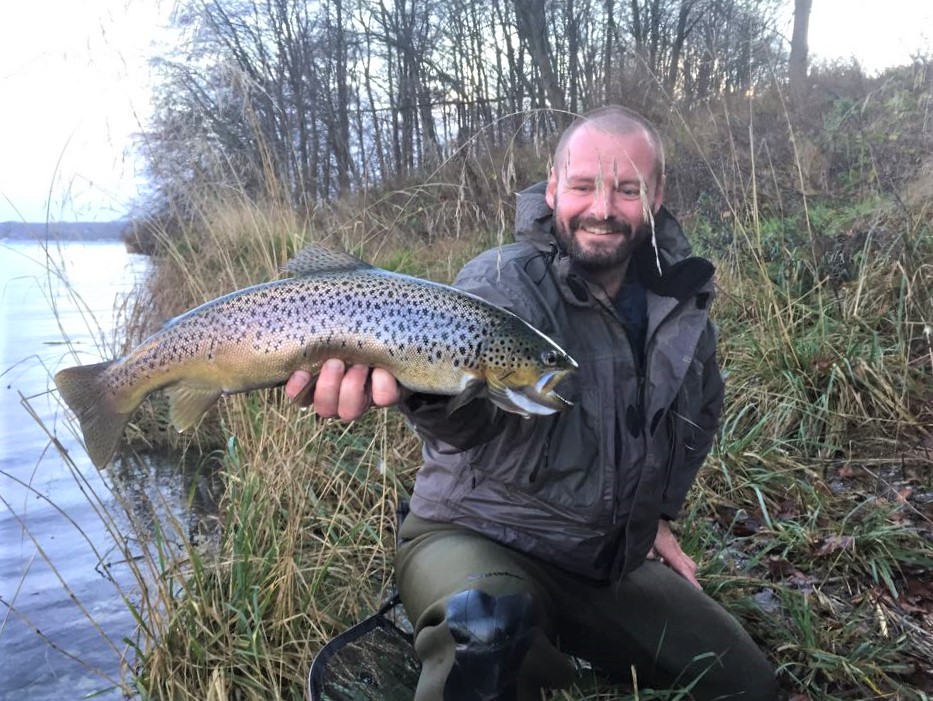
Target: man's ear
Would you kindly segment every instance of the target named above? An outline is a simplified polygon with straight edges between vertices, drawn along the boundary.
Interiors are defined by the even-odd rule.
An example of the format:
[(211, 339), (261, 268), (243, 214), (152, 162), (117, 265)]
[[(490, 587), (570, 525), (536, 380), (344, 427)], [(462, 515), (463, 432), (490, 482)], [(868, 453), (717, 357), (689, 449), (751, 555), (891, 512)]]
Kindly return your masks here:
[(546, 189), (545, 194), (545, 199), (548, 206), (553, 210), (555, 207), (556, 198), (557, 178), (556, 169), (552, 167)]
[(663, 174), (658, 180), (654, 196), (653, 207), (653, 213), (657, 214), (663, 202), (666, 182), (666, 178)]

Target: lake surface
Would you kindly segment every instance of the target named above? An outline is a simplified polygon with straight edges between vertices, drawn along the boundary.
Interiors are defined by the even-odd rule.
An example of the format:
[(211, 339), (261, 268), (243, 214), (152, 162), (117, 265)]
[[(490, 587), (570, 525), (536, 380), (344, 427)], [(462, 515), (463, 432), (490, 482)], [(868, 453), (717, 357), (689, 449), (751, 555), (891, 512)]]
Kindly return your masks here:
[[(148, 271), (148, 258), (127, 253), (119, 241), (54, 244), (47, 250), (35, 243), (0, 241), (0, 506), (0, 699), (77, 699), (103, 691), (96, 698), (123, 699), (115, 689), (126, 647), (125, 638), (132, 638), (135, 625), (121, 596), (121, 590), (132, 600), (133, 578), (107, 524), (129, 534), (129, 517), (113, 492), (107, 474), (98, 472), (89, 461), (50, 379), (58, 368), (114, 357), (112, 333), (129, 293)], [(171, 469), (152, 469), (137, 487), (142, 502), (155, 493), (159, 508), (184, 509), (184, 486)], [(65, 460), (48, 435), (53, 434), (72, 460)]]

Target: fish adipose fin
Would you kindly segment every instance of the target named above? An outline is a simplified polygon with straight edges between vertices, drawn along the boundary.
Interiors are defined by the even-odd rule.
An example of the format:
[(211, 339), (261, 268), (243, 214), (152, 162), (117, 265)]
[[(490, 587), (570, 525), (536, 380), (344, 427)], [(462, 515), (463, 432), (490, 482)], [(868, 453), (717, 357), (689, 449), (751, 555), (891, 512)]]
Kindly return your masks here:
[(207, 411), (215, 404), (223, 393), (215, 387), (199, 387), (181, 382), (166, 389), (169, 400), (170, 420), (177, 431), (182, 432), (196, 425)]
[(94, 364), (68, 368), (56, 373), (54, 380), (61, 396), (78, 419), (84, 438), (88, 454), (96, 467), (103, 469), (115, 453), (130, 417), (137, 407), (124, 412), (117, 410), (102, 381), (103, 375), (112, 362)]
[(374, 268), (373, 266), (346, 252), (329, 249), (316, 244), (311, 244), (300, 251), (290, 260), (282, 265), (282, 272), (298, 277), (308, 276), (327, 272), (348, 271)]

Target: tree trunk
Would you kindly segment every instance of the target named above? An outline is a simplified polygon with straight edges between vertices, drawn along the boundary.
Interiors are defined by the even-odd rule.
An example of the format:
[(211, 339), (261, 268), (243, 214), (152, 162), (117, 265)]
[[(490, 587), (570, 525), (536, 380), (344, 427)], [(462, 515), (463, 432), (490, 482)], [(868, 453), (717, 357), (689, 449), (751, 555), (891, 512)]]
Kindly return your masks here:
[(606, 19), (605, 42), (603, 56), (603, 88), (602, 101), (605, 103), (611, 102), (611, 98), (614, 94), (613, 85), (613, 70), (615, 46), (614, 42), (616, 33), (615, 12), (614, 0), (605, 0), (605, 13)]
[(544, 0), (514, 0), (517, 28), (520, 37), (527, 47), (539, 71), (542, 92), (546, 95), (550, 108), (558, 113), (555, 117), (559, 125), (565, 121), (566, 102), (555, 70), (548, 39)]
[(692, 9), (695, 0), (681, 0), (679, 8), (675, 35), (671, 48), (670, 62), (665, 83), (665, 89), (669, 96), (673, 96), (680, 73), (681, 57), (684, 45), (690, 30), (688, 23)]
[(794, 7), (794, 20), (789, 61), (789, 76), (791, 97), (797, 104), (805, 96), (807, 84), (808, 52), (808, 29), (812, 0), (795, 0)]

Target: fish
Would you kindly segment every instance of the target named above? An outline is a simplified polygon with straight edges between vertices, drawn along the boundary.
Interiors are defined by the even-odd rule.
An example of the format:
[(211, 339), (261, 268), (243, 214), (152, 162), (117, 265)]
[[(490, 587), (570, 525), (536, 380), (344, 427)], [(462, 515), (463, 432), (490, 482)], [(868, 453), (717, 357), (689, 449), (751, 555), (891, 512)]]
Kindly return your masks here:
[(526, 417), (552, 414), (572, 406), (554, 388), (579, 366), (557, 343), (511, 312), (454, 287), (381, 269), (345, 252), (313, 244), (299, 251), (283, 268), (286, 277), (240, 289), (207, 302), (175, 318), (119, 359), (61, 369), (53, 378), (59, 393), (79, 422), (87, 453), (98, 468), (106, 467), (114, 455), (130, 418), (149, 394), (164, 388), (169, 399), (169, 420), (179, 432), (191, 429), (222, 396), (279, 386), (297, 369), (316, 375), (327, 358), (388, 369), (408, 391), (450, 396), (446, 407), (450, 414), (481, 395), (502, 409)]

